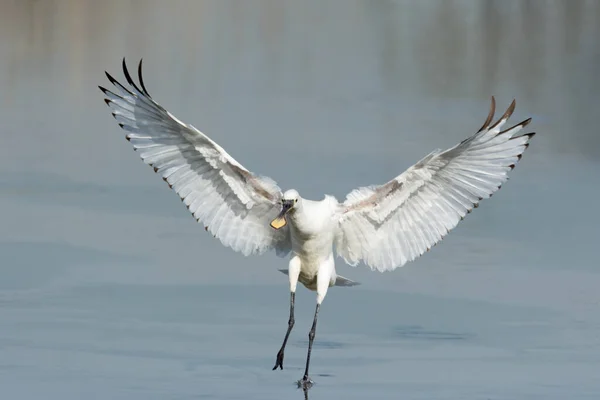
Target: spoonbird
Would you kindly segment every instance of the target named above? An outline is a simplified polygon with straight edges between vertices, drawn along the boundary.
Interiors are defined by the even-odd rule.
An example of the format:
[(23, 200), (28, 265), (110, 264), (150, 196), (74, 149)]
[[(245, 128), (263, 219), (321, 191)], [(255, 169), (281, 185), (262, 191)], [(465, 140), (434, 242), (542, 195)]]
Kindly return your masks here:
[(357, 283), (336, 274), (333, 250), (353, 267), (361, 261), (373, 270), (389, 271), (417, 258), (437, 243), (485, 198), (491, 197), (508, 178), (507, 174), (521, 158), (534, 133), (518, 134), (532, 119), (527, 119), (509, 128), (501, 130), (515, 109), (514, 99), (503, 115), (494, 123), (495, 100), (493, 96), (488, 116), (478, 131), (450, 149), (433, 151), (402, 173), (384, 184), (358, 188), (350, 192), (342, 204), (329, 194), (319, 201), (304, 199), (294, 188), (283, 192), (272, 179), (252, 173), (238, 162), (213, 140), (190, 124), (183, 123), (153, 99), (144, 85), (141, 60), (138, 67), (138, 83), (131, 79), (124, 58), (122, 66), (128, 86), (123, 85), (106, 72), (108, 78), (115, 88), (111, 91), (100, 86), (105, 99), (120, 127), (127, 131), (126, 137), (145, 163), (151, 166), (178, 195), (197, 221), (223, 244), (244, 255), (260, 254), (273, 250), (280, 257), (290, 256), (287, 270), (282, 270), (289, 278), (290, 300), (288, 327), (273, 370), (283, 368), (284, 350), (294, 323), (294, 302), (298, 282), (316, 293), (316, 307), (310, 331), (304, 377), (297, 382), (304, 387), (312, 385), (309, 375), (310, 359), (319, 311), (330, 286), (353, 286)]

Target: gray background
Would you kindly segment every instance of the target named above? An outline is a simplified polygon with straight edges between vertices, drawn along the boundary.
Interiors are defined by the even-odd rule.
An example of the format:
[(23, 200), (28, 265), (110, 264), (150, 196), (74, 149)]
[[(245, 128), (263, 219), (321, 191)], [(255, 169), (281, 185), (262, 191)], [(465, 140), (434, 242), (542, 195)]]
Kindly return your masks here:
[(166, 185), (133, 152), (105, 106), (96, 85), (107, 85), (104, 69), (121, 79), (120, 60), (125, 55), (132, 66), (144, 56), (146, 83), (153, 97), (178, 117), (207, 133), (250, 170), (271, 176), (285, 189), (293, 187), (306, 197), (320, 200), (325, 192), (341, 199), (354, 187), (387, 181), (435, 148), (448, 148), (477, 130), (487, 115), (490, 95), (495, 95), (500, 113), (516, 97), (515, 123), (531, 115), (536, 138), (502, 190), (483, 204), (430, 253), (399, 270), (383, 274), (337, 261), (339, 273), (364, 284), (353, 289), (332, 288), (323, 305), (313, 354), (311, 399), (597, 399), (600, 395), (600, 278), (597, 259), (600, 140), (597, 121), (600, 102), (600, 1), (173, 1), (0, 0), (0, 385), (3, 399), (264, 399), (303, 398), (292, 383), (301, 377), (315, 296), (303, 288), (298, 291), (296, 327), (289, 342), (284, 371), (270, 371), (287, 324), (288, 280), (276, 270), (288, 264), (272, 255), (245, 258), (220, 245), (197, 224)]

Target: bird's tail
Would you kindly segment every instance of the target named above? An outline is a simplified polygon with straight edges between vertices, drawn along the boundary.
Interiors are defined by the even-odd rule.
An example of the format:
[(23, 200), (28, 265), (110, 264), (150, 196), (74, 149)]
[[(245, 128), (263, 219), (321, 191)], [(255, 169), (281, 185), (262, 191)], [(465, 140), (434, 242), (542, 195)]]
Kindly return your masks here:
[[(337, 275), (336, 279), (335, 284), (334, 286), (347, 287), (355, 286), (361, 284), (358, 282), (356, 282), (344, 277)], [(280, 269), (279, 271), (286, 275), (288, 275), (288, 269)]]

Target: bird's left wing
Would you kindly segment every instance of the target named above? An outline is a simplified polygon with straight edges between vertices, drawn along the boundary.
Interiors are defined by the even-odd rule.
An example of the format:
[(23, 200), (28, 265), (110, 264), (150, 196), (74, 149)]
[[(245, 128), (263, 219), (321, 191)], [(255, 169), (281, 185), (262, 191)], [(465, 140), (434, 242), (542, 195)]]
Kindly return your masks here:
[(269, 224), (281, 210), (281, 191), (273, 180), (253, 174), (235, 160), (215, 142), (194, 127), (181, 121), (152, 99), (143, 82), (140, 62), (138, 70), (139, 86), (132, 79), (123, 60), (123, 70), (129, 86), (124, 86), (107, 73), (108, 80), (116, 87), (114, 93), (100, 86), (106, 96), (105, 100), (117, 122), (127, 133), (126, 137), (145, 163), (153, 167), (155, 172), (159, 174), (180, 197), (194, 217), (225, 245), (245, 255), (258, 254), (274, 249), (280, 257), (290, 252), (291, 247), (288, 228), (274, 230)]
[(520, 159), (534, 133), (515, 135), (530, 122), (530, 118), (503, 131), (501, 129), (513, 112), (515, 105), (514, 100), (503, 116), (496, 123), (491, 124), (494, 115), (495, 101), (493, 97), (488, 119), (477, 133), (446, 151), (434, 151), (397, 177), (383, 185), (359, 188), (351, 192), (340, 206), (339, 217), (339, 228), (336, 234), (336, 252), (353, 266), (362, 260), (373, 269), (382, 271), (394, 269), (420, 256), (438, 242), (452, 229), (483, 199), (490, 197), (508, 178), (507, 174)]

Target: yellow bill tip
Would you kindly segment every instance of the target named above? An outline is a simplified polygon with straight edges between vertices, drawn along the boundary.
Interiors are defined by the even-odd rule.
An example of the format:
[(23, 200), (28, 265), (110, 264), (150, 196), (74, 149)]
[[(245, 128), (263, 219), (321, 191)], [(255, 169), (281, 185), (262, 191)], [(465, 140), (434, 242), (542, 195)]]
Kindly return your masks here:
[(283, 217), (277, 217), (270, 223), (271, 227), (277, 230), (278, 229), (279, 229), (286, 225), (287, 222), (285, 218)]

